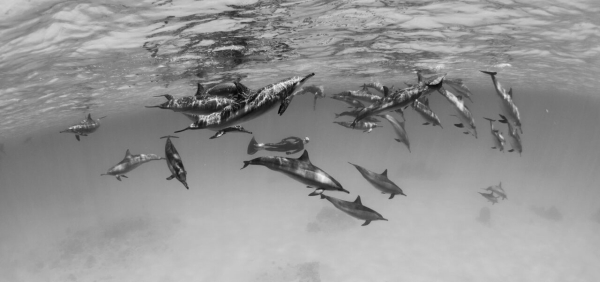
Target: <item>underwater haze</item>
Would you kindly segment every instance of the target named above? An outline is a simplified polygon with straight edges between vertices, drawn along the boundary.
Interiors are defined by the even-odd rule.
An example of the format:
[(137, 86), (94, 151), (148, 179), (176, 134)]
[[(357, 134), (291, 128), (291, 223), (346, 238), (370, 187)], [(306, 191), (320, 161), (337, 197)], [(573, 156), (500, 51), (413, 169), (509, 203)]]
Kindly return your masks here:
[[(473, 281), (600, 281), (600, 96), (596, 88), (600, 71), (600, 1), (574, 0), (324, 1), (167, 0), (131, 1), (4, 0), (0, 8), (0, 233), (0, 281), (248, 281), (252, 282)], [(168, 101), (161, 95), (194, 96), (199, 82), (205, 88), (235, 81), (252, 89), (228, 107), (251, 100), (258, 89), (294, 76), (314, 74), (302, 87), (322, 86), (324, 98), (299, 89), (282, 116), (275, 108), (240, 124), (251, 133), (230, 132), (214, 140), (216, 129), (178, 131), (191, 125), (190, 118), (169, 109), (148, 108)], [(424, 95), (443, 126), (424, 125), (425, 121), (409, 104), (400, 106), (404, 113), (384, 112), (403, 122), (411, 147), (400, 142), (392, 124), (383, 118), (371, 132), (343, 127), (333, 121), (353, 121), (353, 117), (335, 117), (351, 107), (331, 97), (348, 90), (361, 90), (364, 84), (382, 84), (392, 89), (388, 99), (417, 82), (417, 75), (447, 74), (440, 85), (458, 96), (472, 115), (478, 136), (469, 135), (454, 105), (437, 90)], [(291, 136), (311, 138), (305, 146), (312, 164), (326, 172), (351, 193), (325, 190), (322, 194), (353, 203), (359, 195), (363, 205), (382, 215), (388, 221), (357, 219), (318, 196), (307, 196), (316, 190), (280, 172), (254, 164), (244, 168), (244, 161), (273, 155), (299, 161), (302, 152), (291, 154), (261, 150), (249, 156), (249, 142), (274, 143)], [(178, 151), (187, 172), (188, 190), (175, 178), (164, 160), (150, 161), (129, 172), (119, 181), (113, 176), (101, 176), (131, 153), (164, 156), (167, 134)], [(502, 118), (501, 100), (490, 76), (479, 71), (492, 71), (519, 110), (522, 132), (522, 153), (509, 143), (509, 128)], [(381, 194), (350, 162), (382, 175), (383, 171), (407, 196)], [(102, 124), (95, 132), (80, 136), (60, 132), (85, 121), (89, 113)], [(503, 152), (497, 149), (486, 117), (496, 120), (493, 125), (506, 139)], [(451, 87), (450, 82), (460, 79), (470, 89), (471, 97)], [(484, 189), (501, 185), (507, 199)], [(385, 94), (369, 89), (375, 97)]]

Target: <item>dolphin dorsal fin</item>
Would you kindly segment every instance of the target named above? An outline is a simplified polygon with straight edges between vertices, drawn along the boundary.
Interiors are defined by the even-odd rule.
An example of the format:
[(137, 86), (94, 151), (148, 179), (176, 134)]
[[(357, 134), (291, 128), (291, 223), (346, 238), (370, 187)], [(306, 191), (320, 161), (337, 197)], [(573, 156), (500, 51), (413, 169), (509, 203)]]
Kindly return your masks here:
[(198, 98), (204, 96), (205, 92), (205, 90), (203, 86), (199, 83), (197, 83), (197, 90), (195, 95), (194, 96)]
[(89, 113), (87, 117), (88, 120), (93, 120), (91, 116), (91, 113)]
[(128, 148), (126, 152), (125, 158), (127, 158), (131, 157), (130, 151)]
[(512, 99), (513, 96), (512, 87), (511, 87), (508, 92), (508, 94)]
[(383, 173), (381, 175), (388, 177), (387, 176), (387, 169), (385, 169)]
[(361, 205), (362, 205), (361, 199), (360, 196), (357, 196), (356, 200), (353, 202)]
[(309, 156), (307, 150), (305, 150), (303, 154), (297, 159), (300, 161), (311, 163), (310, 162)]
[(384, 93), (384, 97), (387, 97), (389, 95), (389, 91), (390, 91), (388, 87), (387, 86), (383, 86)]

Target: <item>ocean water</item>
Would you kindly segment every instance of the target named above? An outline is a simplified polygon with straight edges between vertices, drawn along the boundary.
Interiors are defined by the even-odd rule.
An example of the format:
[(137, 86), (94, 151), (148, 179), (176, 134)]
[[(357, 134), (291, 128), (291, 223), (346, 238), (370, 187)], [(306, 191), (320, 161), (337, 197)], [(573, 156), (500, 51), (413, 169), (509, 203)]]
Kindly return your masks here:
[[(190, 1), (186, 0), (124, 1), (4, 0), (0, 12), (0, 144), (0, 281), (486, 281), (600, 281), (600, 126), (600, 100), (596, 85), (600, 70), (600, 3), (592, 0), (511, 1)], [(186, 190), (177, 180), (164, 180), (171, 174), (163, 160), (145, 163), (120, 180), (100, 175), (121, 160), (126, 152), (164, 155), (165, 140), (159, 138), (189, 126), (191, 120), (174, 111), (144, 108), (165, 101), (155, 95), (169, 94), (179, 97), (195, 94), (197, 82), (206, 86), (237, 80), (254, 90), (289, 77), (316, 73), (306, 85), (323, 85), (327, 97), (374, 81), (398, 89), (416, 81), (416, 72), (447, 73), (448, 78), (462, 78), (474, 95), (467, 103), (477, 125), (478, 139), (455, 127), (454, 107), (438, 93), (430, 94), (430, 105), (440, 118), (443, 128), (422, 125), (423, 121), (410, 107), (404, 113), (412, 151), (394, 140), (396, 136), (387, 120), (368, 134), (333, 124), (335, 114), (349, 109), (347, 105), (329, 98), (318, 99), (313, 109), (313, 95), (298, 95), (281, 117), (274, 110), (242, 125), (253, 134), (231, 133), (212, 140), (213, 130), (181, 131), (173, 141), (184, 162), (190, 189)], [(263, 150), (252, 156), (245, 151), (253, 135), (260, 142), (276, 142), (288, 136), (311, 137), (306, 147), (312, 162), (338, 180), (350, 193), (324, 192), (328, 195), (352, 202), (359, 194), (363, 204), (382, 214), (389, 221), (374, 221), (367, 225), (334, 208), (328, 201), (306, 196), (313, 190), (282, 174), (257, 165), (242, 169), (243, 162), (259, 156), (287, 155)], [(489, 77), (478, 70), (494, 70), (503, 86), (512, 90), (523, 124), (523, 154), (495, 151), (487, 117), (498, 118), (499, 102)], [(390, 200), (370, 185), (348, 161), (387, 176), (407, 194)], [(105, 116), (98, 130), (78, 142), (72, 134), (58, 133), (91, 113), (94, 118)], [(492, 205), (478, 193), (501, 182), (509, 198)], [(507, 126), (496, 122), (496, 127), (507, 136)]]

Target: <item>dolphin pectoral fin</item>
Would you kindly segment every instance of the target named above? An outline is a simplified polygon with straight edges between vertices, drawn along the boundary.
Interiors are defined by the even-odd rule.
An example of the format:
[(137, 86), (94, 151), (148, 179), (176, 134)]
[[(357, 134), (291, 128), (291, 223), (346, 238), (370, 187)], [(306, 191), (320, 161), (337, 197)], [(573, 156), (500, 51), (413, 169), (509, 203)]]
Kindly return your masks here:
[(459, 124), (455, 124), (453, 125), (458, 128), (462, 128), (465, 126), (461, 123), (457, 123)]
[(75, 135), (75, 136), (78, 142), (79, 140), (80, 142), (80, 136), (79, 135)]
[(395, 140), (400, 143), (401, 143), (403, 142), (399, 139), (395, 138), (394, 140)]
[[(324, 191), (324, 189), (319, 188), (317, 189), (313, 192), (308, 195), (310, 196), (314, 196), (321, 195)], [(312, 188), (313, 187), (307, 186), (308, 187)]]
[(167, 176), (166, 180), (171, 180), (176, 176), (172, 175), (168, 177)]
[(425, 123), (422, 124), (424, 125), (429, 125), (430, 123), (429, 122), (425, 122)]
[(121, 181), (121, 177), (120, 179), (121, 176), (120, 175), (116, 175), (116, 179), (119, 181)]
[(372, 128), (369, 129), (362, 132), (370, 133), (372, 130)]
[(280, 107), (278, 111), (278, 114), (281, 115), (284, 113), (291, 102), (294, 96), (291, 96), (281, 101), (281, 103)]
[(365, 223), (364, 223), (360, 226), (365, 226), (369, 224), (371, 221), (372, 220), (366, 220)]
[(389, 199), (393, 199), (395, 195), (396, 194), (391, 194), (391, 197), (390, 195)]
[(128, 178), (126, 175), (120, 175), (121, 177)]
[(218, 138), (225, 134), (225, 131), (221, 130), (222, 131), (218, 131), (216, 134), (209, 138), (209, 139), (213, 139)]

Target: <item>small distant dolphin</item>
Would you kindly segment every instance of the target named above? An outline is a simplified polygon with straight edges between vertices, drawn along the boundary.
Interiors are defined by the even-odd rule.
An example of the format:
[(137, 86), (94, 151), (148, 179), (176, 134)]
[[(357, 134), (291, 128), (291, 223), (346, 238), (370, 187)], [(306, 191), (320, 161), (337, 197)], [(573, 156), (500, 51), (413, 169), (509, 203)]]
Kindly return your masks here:
[(433, 112), (429, 106), (428, 98), (423, 98), (415, 100), (412, 104), (411, 103), (413, 109), (423, 118), (427, 121), (422, 125), (427, 125), (431, 124), (434, 126), (439, 126), (443, 128), (441, 124), (438, 116)]
[(492, 204), (498, 203), (497, 197), (495, 197), (493, 192), (488, 193), (490, 194), (478, 192), (480, 194), (489, 201), (493, 203)]
[(381, 96), (375, 95), (371, 93), (367, 90), (366, 89), (362, 89), (360, 90), (346, 90), (334, 95), (334, 96), (345, 97), (350, 97), (362, 102), (373, 103), (381, 102), (382, 98)]
[(509, 143), (511, 144), (511, 149), (507, 152), (512, 152), (517, 151), (521, 156), (522, 150), (522, 145), (521, 138), (516, 128), (513, 128), (512, 123), (506, 120), (505, 116), (501, 116), (502, 118), (503, 119), (498, 122), (505, 123), (508, 125), (508, 135), (507, 135)]
[(491, 133), (494, 138), (493, 138), (495, 146), (491, 148), (493, 149), (498, 149), (503, 152), (504, 150), (505, 139), (500, 131), (495, 129), (493, 124), (496, 120), (490, 118), (484, 117), (486, 120), (490, 121), (490, 125)]
[(245, 130), (242, 126), (238, 125), (230, 127), (228, 127), (218, 131), (217, 133), (208, 139), (213, 139), (218, 138), (225, 134), (229, 132), (240, 132), (252, 134), (252, 132)]
[[(338, 118), (344, 116), (348, 116), (355, 117), (360, 113), (361, 109), (355, 109), (351, 111), (345, 111), (339, 114), (335, 114), (335, 118)], [(364, 118), (363, 121), (368, 122), (379, 122), (381, 121), (371, 116)]]
[(405, 123), (405, 121), (400, 122), (395, 118), (390, 115), (386, 114), (384, 115), (380, 115), (380, 117), (382, 117), (389, 121), (393, 128), (398, 138), (395, 139), (397, 142), (404, 143), (410, 152), (411, 152), (409, 139), (404, 127)]
[(456, 117), (460, 120), (460, 123), (454, 125), (459, 128), (464, 128), (468, 131), (464, 132), (464, 134), (472, 134), (477, 140), (477, 133), (476, 128), (473, 117), (469, 109), (464, 103), (464, 101), (460, 95), (458, 97), (443, 87), (438, 89), (439, 93), (447, 99), (450, 103), (454, 105), (457, 113)]
[(103, 175), (107, 175), (116, 176), (117, 180), (121, 181), (121, 177), (128, 178), (125, 174), (133, 170), (138, 167), (142, 164), (150, 161), (157, 160), (162, 160), (166, 159), (153, 154), (147, 154), (131, 155), (129, 150), (127, 150), (124, 159), (122, 160), (116, 165), (110, 168), (106, 174), (100, 174)]
[(359, 195), (354, 202), (345, 201), (332, 197), (321, 194), (321, 199), (326, 199), (332, 203), (335, 207), (355, 218), (366, 221), (361, 226), (367, 226), (371, 221), (376, 220), (383, 220), (388, 221), (382, 215), (371, 209), (363, 205)]
[(197, 115), (205, 115), (217, 112), (238, 101), (230, 98), (214, 96), (216, 97), (206, 97), (198, 98), (194, 96), (187, 96), (175, 99), (172, 95), (165, 94), (153, 97), (159, 97), (164, 96), (168, 101), (156, 106), (146, 106), (146, 108), (154, 108), (169, 109), (175, 112)]
[(391, 194), (389, 198), (390, 199), (394, 198), (395, 195), (398, 194), (406, 196), (403, 192), (401, 188), (399, 187), (388, 178), (387, 173), (387, 169), (381, 174), (376, 173), (368, 170), (356, 164), (350, 163), (352, 165), (356, 167), (356, 168), (367, 181), (377, 189), (384, 194)]
[(498, 186), (490, 186), (484, 189), (485, 190), (495, 193), (504, 200), (508, 199), (507, 198), (506, 194), (503, 188), (502, 187), (502, 183), (500, 182)]
[(305, 150), (301, 157), (297, 159), (293, 158), (273, 156), (261, 157), (256, 158), (249, 161), (244, 161), (244, 165), (242, 169), (247, 167), (249, 165), (262, 165), (272, 170), (280, 172), (304, 184), (308, 185), (307, 188), (313, 188), (317, 189), (308, 196), (312, 196), (318, 195), (326, 191), (339, 191), (349, 193), (349, 191), (345, 190), (339, 182), (322, 170), (312, 164), (309, 158), (308, 152)]
[(370, 106), (362, 109), (360, 114), (355, 119), (352, 124), (352, 126), (356, 125), (361, 120), (368, 116), (379, 114), (385, 112), (403, 108), (408, 106), (415, 101), (415, 100), (436, 90), (442, 86), (444, 78), (446, 74), (442, 74), (426, 79), (424, 79), (420, 73), (417, 73), (419, 80), (418, 85), (400, 90), (398, 90), (384, 98), (381, 102), (373, 104)]
[(92, 133), (96, 131), (100, 126), (100, 119), (102, 119), (106, 117), (106, 116), (95, 119), (97, 120), (92, 119), (91, 114), (88, 114), (87, 118), (82, 121), (78, 124), (70, 126), (68, 129), (59, 132), (62, 133), (73, 133), (78, 141), (80, 141), (80, 136), (87, 136)]
[(462, 79), (458, 78), (453, 79), (447, 78), (444, 82), (450, 86), (452, 88), (459, 94), (464, 97), (466, 97), (472, 102), (473, 102), (471, 97), (472, 93)]
[(362, 108), (366, 106), (363, 103), (356, 99), (350, 96), (335, 94), (330, 97), (331, 99), (335, 99), (336, 100), (341, 101), (347, 104), (351, 107), (356, 108)]
[(165, 146), (165, 151), (166, 161), (169, 169), (172, 174), (165, 180), (170, 180), (174, 178), (178, 180), (184, 185), (186, 189), (189, 189), (188, 185), (186, 181), (186, 176), (187, 172), (185, 170), (182, 160), (175, 147), (171, 142), (170, 138), (180, 138), (176, 136), (171, 136), (169, 135), (161, 137), (160, 139), (167, 138)]
[(341, 121), (343, 122), (337, 121), (332, 122), (351, 129), (360, 130), (364, 132), (370, 133), (373, 129), (379, 127), (384, 127), (373, 122), (369, 122), (361, 121), (356, 124), (353, 126), (351, 122)]
[(519, 111), (516, 105), (513, 100), (512, 88), (507, 92), (496, 79), (495, 76), (498, 72), (480, 71), (483, 73), (490, 75), (494, 84), (496, 92), (498, 96), (501, 100), (501, 110), (503, 114), (507, 117), (509, 121), (513, 123), (515, 127), (519, 130), (521, 134), (523, 133), (522, 128)]
[(252, 91), (252, 94), (245, 99), (237, 103), (231, 104), (219, 111), (211, 114), (197, 117), (196, 121), (185, 129), (176, 131), (176, 133), (187, 130), (210, 129), (215, 130), (219, 130), (246, 122), (262, 115), (275, 107), (276, 103), (281, 103), (277, 114), (282, 115), (290, 104), (297, 90), (301, 88), (304, 83), (316, 74), (312, 73), (303, 77), (292, 77), (273, 84), (268, 85), (256, 91)]
[(313, 85), (309, 85), (311, 86), (306, 86), (301, 89), (298, 94), (299, 95), (306, 94), (304, 93), (309, 93), (314, 95), (313, 110), (316, 110), (316, 105), (318, 97), (319, 98), (324, 98), (326, 97), (324, 93), (324, 86), (320, 85), (321, 86)]

